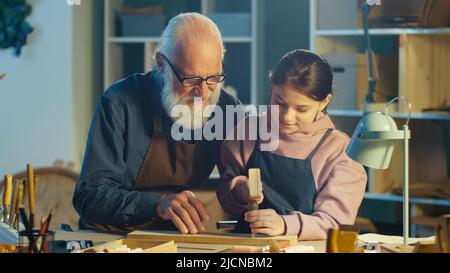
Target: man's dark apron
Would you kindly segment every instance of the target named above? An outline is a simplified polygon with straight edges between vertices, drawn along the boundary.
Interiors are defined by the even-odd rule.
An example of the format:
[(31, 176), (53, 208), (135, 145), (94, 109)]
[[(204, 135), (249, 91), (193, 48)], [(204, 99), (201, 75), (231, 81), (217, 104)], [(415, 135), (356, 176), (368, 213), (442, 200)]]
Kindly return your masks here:
[[(260, 168), (263, 187), (264, 200), (260, 205), (258, 209), (274, 209), (279, 215), (287, 215), (294, 211), (299, 211), (305, 214), (312, 214), (314, 210), (314, 204), (317, 193), (315, 180), (313, 175), (311, 161), (321, 146), (331, 133), (333, 129), (328, 129), (319, 142), (306, 159), (295, 159), (260, 150), (260, 145), (259, 134), (255, 145), (255, 149), (250, 157), (246, 167), (247, 170), (251, 168)], [(250, 233), (249, 223), (245, 222), (242, 215), (234, 231), (241, 233)]]
[[(200, 187), (204, 181), (208, 179), (214, 167), (215, 163), (214, 157), (218, 157), (215, 153), (215, 147), (218, 145), (213, 141), (197, 141), (190, 143), (175, 140), (163, 133), (161, 125), (161, 117), (157, 115), (153, 117), (153, 133), (143, 162), (136, 178), (134, 185), (133, 190), (145, 192), (162, 194), (174, 192), (180, 192), (186, 189), (191, 188)], [(128, 226), (121, 229), (108, 225), (88, 224), (88, 228), (117, 232), (124, 232), (139, 229), (175, 229), (175, 226), (169, 221), (164, 221), (158, 217), (151, 219), (149, 214), (149, 222), (143, 224), (138, 226)]]

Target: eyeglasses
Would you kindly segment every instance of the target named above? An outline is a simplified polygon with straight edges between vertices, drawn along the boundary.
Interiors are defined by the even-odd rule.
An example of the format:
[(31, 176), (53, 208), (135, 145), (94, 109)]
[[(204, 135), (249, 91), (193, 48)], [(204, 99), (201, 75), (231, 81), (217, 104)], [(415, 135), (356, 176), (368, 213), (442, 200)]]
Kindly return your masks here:
[[(204, 81), (209, 85), (215, 85), (224, 81), (226, 76), (227, 75), (223, 73), (206, 77), (205, 78), (196, 76), (192, 77), (186, 77), (182, 78), (169, 60), (165, 55), (161, 54), (167, 62), (171, 68), (175, 75), (182, 85), (186, 87), (190, 87), (200, 85)], [(222, 67), (223, 69), (223, 65), (222, 63)]]

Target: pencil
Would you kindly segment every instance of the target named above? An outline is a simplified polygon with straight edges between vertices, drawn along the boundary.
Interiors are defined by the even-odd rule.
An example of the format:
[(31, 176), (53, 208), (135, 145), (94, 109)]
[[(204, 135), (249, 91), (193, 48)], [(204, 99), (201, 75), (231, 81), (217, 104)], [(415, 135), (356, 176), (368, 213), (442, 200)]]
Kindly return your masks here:
[(41, 251), (48, 252), (48, 250), (46, 246), (47, 236), (51, 221), (51, 219), (54, 213), (54, 209), (52, 209), (46, 221), (45, 222), (44, 227), (45, 225), (45, 230), (43, 239), (41, 243), (41, 248), (40, 246)]

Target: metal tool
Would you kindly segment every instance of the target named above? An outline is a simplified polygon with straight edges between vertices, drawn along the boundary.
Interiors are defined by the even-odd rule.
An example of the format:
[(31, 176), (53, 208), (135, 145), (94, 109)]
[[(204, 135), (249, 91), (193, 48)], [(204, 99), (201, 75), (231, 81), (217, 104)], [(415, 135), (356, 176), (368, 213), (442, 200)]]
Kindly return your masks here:
[(239, 221), (233, 220), (229, 220), (225, 221), (218, 221), (216, 224), (216, 228), (220, 230), (221, 229), (234, 229), (238, 222)]

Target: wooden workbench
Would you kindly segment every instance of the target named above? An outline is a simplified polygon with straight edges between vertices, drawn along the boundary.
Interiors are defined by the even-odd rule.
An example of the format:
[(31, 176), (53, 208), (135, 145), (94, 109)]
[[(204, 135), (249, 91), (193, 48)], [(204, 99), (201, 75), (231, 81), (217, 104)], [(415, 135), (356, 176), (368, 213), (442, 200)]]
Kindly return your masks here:
[[(74, 240), (91, 240), (95, 245), (116, 240), (126, 238), (126, 235), (117, 234), (86, 230), (80, 230), (72, 232), (60, 231), (56, 231), (55, 240), (63, 240), (67, 241)], [(196, 243), (187, 243), (178, 241), (177, 244), (179, 253), (211, 253), (220, 252), (230, 247), (230, 245), (224, 244), (211, 244), (202, 242)], [(321, 241), (306, 241), (298, 242), (299, 244), (307, 246), (313, 246), (315, 250), (315, 253), (324, 253), (326, 245), (325, 239)], [(158, 234), (167, 234), (167, 236), (171, 236), (175, 233), (172, 231), (153, 231)], [(244, 236), (242, 240), (248, 240), (249, 236)], [(262, 239), (269, 237), (260, 237), (255, 240)], [(185, 235), (180, 234), (180, 238), (184, 238)], [(240, 238), (234, 235), (230, 235), (236, 238)], [(196, 236), (195, 234), (190, 236)], [(282, 236), (278, 238), (284, 238)]]

